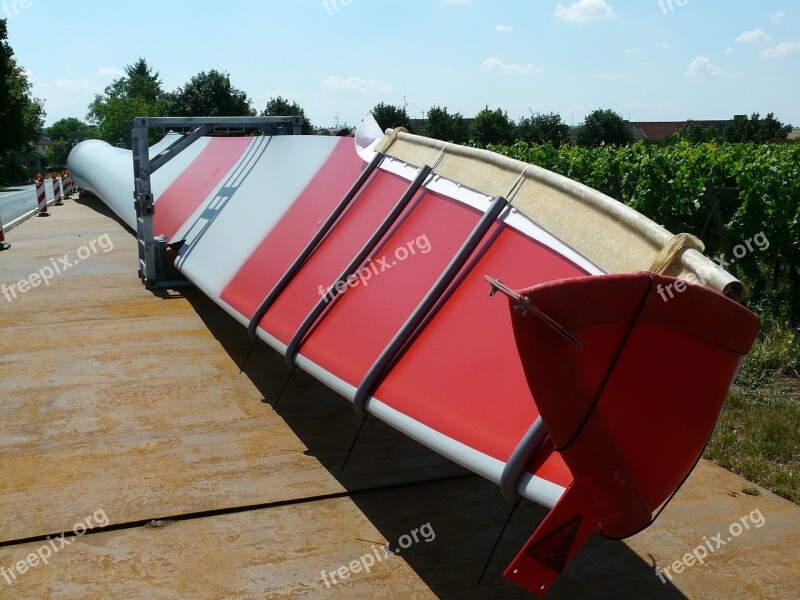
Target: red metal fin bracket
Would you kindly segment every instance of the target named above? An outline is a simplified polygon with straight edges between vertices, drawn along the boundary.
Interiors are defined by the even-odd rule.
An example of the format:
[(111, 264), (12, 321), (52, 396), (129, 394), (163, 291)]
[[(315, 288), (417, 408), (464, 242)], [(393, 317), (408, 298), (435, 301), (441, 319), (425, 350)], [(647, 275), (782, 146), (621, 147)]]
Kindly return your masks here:
[(573, 483), (505, 570), (504, 577), (523, 587), (536, 596), (544, 596), (574, 555), (590, 536), (597, 533), (597, 519), (586, 511), (591, 508), (582, 491)]

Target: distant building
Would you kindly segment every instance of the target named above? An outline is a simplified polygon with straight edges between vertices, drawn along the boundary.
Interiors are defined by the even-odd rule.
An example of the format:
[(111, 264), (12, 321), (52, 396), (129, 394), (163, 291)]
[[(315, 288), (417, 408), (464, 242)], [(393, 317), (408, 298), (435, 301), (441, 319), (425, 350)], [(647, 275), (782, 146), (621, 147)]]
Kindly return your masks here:
[(35, 146), (35, 152), (43, 156), (44, 156), (53, 144), (52, 140), (45, 136), (41, 136), (37, 142)]
[(427, 119), (417, 118), (410, 119), (412, 128), (414, 132), (418, 134), (422, 132), (425, 127), (427, 123)]
[(799, 140), (800, 138), (800, 128), (794, 128), (788, 135), (788, 139), (793, 140)]
[(44, 162), (43, 158), (38, 152), (26, 152), (18, 154), (16, 158), (16, 164), (25, 168), (27, 177), (27, 180), (33, 180), (38, 173), (42, 173), (44, 168)]
[(52, 140), (45, 136), (41, 136), (30, 151), (19, 153), (16, 157), (16, 164), (25, 168), (28, 180), (33, 180), (38, 173), (43, 173), (44, 169), (44, 159), (47, 152), (53, 144)]
[[(422, 132), (427, 124), (428, 119), (418, 118), (412, 118), (410, 120), (414, 133), (419, 134)], [(476, 118), (468, 118), (464, 117), (464, 122), (467, 128), (469, 129)]]

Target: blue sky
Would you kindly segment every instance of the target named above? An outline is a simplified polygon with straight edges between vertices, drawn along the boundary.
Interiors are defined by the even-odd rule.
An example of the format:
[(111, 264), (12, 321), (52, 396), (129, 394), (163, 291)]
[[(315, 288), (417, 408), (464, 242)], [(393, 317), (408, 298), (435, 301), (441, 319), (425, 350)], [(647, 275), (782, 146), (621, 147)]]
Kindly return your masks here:
[(0, 17), (9, 17), (9, 37), (17, 59), (35, 81), (35, 94), (46, 101), (47, 123), (69, 116), (84, 118), (90, 100), (141, 55), (160, 73), (167, 90), (183, 84), (195, 73), (214, 68), (229, 72), (234, 85), (248, 93), (260, 111), (271, 96), (279, 94), (299, 101), (315, 125), (332, 125), (338, 114), (340, 121), (355, 125), (377, 102), (404, 103), (415, 118), (435, 104), (471, 116), (486, 105), (505, 108), (514, 119), (535, 112), (559, 112), (568, 123), (578, 123), (595, 108), (610, 108), (635, 121), (731, 118), (732, 114), (774, 112), (781, 121), (800, 126), (800, 4), (795, 0), (385, 0), (70, 0), (0, 0)]

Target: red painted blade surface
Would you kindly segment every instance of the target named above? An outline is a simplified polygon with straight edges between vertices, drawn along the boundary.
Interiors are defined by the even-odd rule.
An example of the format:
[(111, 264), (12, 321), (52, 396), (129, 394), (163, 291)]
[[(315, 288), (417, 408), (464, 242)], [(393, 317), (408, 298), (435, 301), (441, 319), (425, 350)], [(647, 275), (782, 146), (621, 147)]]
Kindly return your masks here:
[[(540, 559), (544, 540), (560, 536), (559, 550), (569, 557), (593, 530), (615, 539), (632, 535), (650, 524), (653, 512), (678, 488), (702, 452), (715, 425), (728, 389), (743, 356), (749, 351), (759, 328), (758, 318), (744, 307), (706, 288), (678, 283), (682, 291), (671, 296), (661, 292), (679, 280), (646, 272), (556, 281), (518, 292), (566, 328), (585, 345), (582, 350), (569, 343), (542, 320), (518, 310), (511, 300), (511, 317), (527, 380), (548, 431), (575, 481), (510, 566), (505, 575), (537, 594), (547, 590), (557, 572), (556, 563)], [(581, 523), (580, 535), (569, 536), (569, 525), (577, 520)]]

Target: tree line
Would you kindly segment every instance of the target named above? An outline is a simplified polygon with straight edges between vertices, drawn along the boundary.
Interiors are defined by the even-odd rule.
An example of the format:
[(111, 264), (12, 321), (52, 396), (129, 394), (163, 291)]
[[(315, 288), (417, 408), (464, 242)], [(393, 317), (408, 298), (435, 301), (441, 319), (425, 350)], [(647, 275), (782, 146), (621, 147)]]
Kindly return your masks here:
[[(129, 122), (136, 116), (266, 116), (301, 115), (305, 117), (303, 134), (328, 133), (327, 129), (316, 130), (299, 104), (279, 96), (271, 98), (261, 111), (257, 111), (247, 93), (233, 86), (228, 73), (214, 70), (199, 73), (174, 91), (165, 91), (159, 74), (142, 57), (125, 67), (123, 75), (113, 81), (90, 104), (84, 121), (75, 117), (59, 120), (46, 130), (42, 128), (45, 114), (41, 101), (31, 95), (31, 84), (24, 70), (16, 64), (7, 39), (5, 19), (0, 22), (0, 164), (12, 163), (17, 154), (30, 148), (43, 133), (53, 142), (45, 158), (48, 167), (59, 168), (65, 166), (69, 152), (76, 142), (96, 137), (115, 145), (119, 143), (129, 144), (130, 136)], [(428, 111), (418, 132), (405, 107), (380, 102), (371, 111), (382, 128), (403, 127), (414, 133), (449, 142), (485, 147), (493, 145), (511, 145), (520, 140), (532, 145), (549, 144), (556, 148), (573, 142), (582, 147), (623, 146), (633, 142), (633, 131), (620, 115), (609, 109), (594, 110), (573, 132), (558, 113), (533, 114), (514, 121), (503, 109), (486, 107), (473, 118), (450, 112), (446, 107), (435, 106)], [(691, 121), (675, 138), (660, 143), (670, 143), (681, 140), (697, 143), (718, 141), (762, 143), (786, 137), (791, 128), (780, 122), (771, 113), (763, 118), (758, 114), (734, 117), (722, 130)]]
[[(412, 132), (440, 140), (486, 147), (492, 145), (510, 145), (520, 141), (534, 145), (550, 144), (556, 148), (572, 142), (571, 129), (558, 113), (537, 114), (514, 121), (501, 108), (493, 109), (487, 106), (469, 121), (460, 113), (450, 114), (446, 108), (436, 106), (428, 111), (420, 131), (414, 131), (414, 124), (404, 107), (380, 103), (371, 112), (382, 127), (404, 127)], [(750, 116), (742, 115), (730, 119), (720, 131), (714, 126), (691, 120), (675, 136), (659, 142), (663, 144), (675, 143), (684, 140), (694, 143), (719, 142), (742, 143), (764, 143), (786, 139), (792, 127), (779, 122), (772, 113), (762, 118), (758, 112)], [(623, 146), (634, 142), (633, 128), (617, 113), (608, 109), (596, 109), (574, 130), (575, 144), (582, 147), (595, 148), (602, 146)]]
[[(486, 107), (470, 120), (459, 113), (452, 113), (445, 107), (435, 106), (428, 111), (420, 131), (415, 131), (413, 122), (405, 107), (381, 102), (373, 108), (372, 113), (382, 128), (404, 127), (412, 132), (449, 142), (479, 146), (508, 145), (520, 140), (531, 144), (550, 144), (556, 147), (574, 142), (579, 146), (591, 148), (607, 145), (621, 146), (634, 142), (632, 129), (619, 114), (607, 109), (594, 110), (573, 132), (558, 113), (536, 114), (514, 121), (503, 109)], [(112, 144), (129, 138), (128, 123), (136, 116), (228, 116), (256, 115), (252, 102), (245, 92), (234, 87), (228, 74), (214, 70), (197, 74), (185, 85), (172, 92), (165, 92), (158, 72), (154, 72), (145, 59), (141, 58), (125, 68), (125, 74), (110, 85), (90, 104), (87, 119), (97, 127), (96, 135)], [(764, 118), (756, 114), (751, 117), (735, 117), (720, 135), (714, 128), (691, 121), (678, 137), (699, 143), (717, 139), (734, 142), (760, 142), (784, 137), (791, 128), (783, 125), (771, 113)], [(271, 99), (259, 114), (263, 116), (305, 115), (305, 111), (298, 103), (279, 96)], [(307, 116), (302, 133), (328, 133), (325, 129), (316, 131)]]
[(37, 141), (44, 123), (45, 112), (42, 101), (32, 96), (31, 91), (32, 84), (23, 68), (16, 62), (13, 51), (7, 40), (7, 19), (0, 19), (0, 180), (14, 181), (20, 179), (15, 160), (17, 155), (26, 150)]

